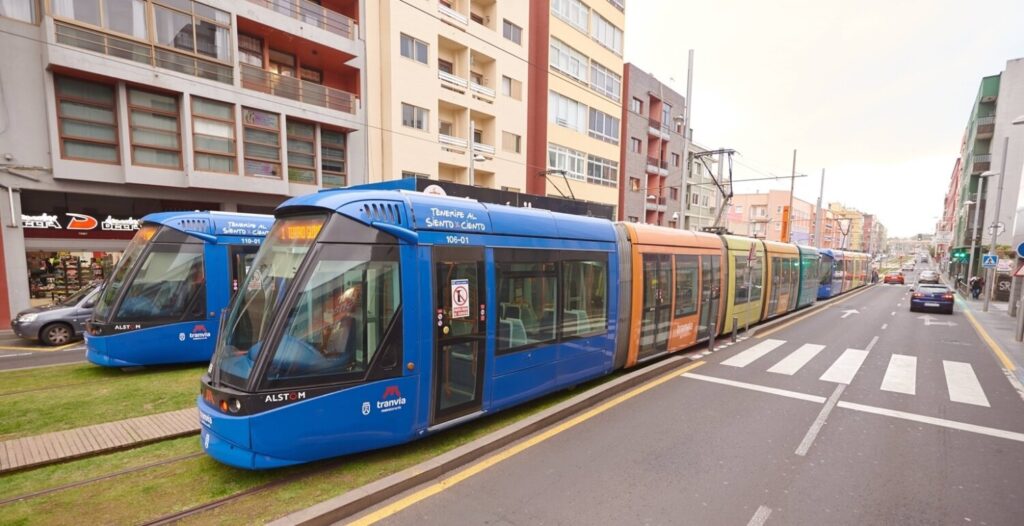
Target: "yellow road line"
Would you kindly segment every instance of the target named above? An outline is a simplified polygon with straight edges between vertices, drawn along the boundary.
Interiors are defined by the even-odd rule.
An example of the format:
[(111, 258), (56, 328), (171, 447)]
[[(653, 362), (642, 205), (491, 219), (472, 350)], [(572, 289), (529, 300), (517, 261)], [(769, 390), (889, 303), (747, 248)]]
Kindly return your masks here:
[(965, 314), (977, 333), (1002, 363), (1007, 370), (1012, 372), (1016, 370), (1016, 365), (1009, 358), (995, 341), (989, 335), (981, 325), (975, 318), (970, 311), (966, 303), (961, 300), (957, 300), (961, 305)]
[(703, 365), (705, 361), (698, 361), (663, 376), (587, 411), (569, 420), (516, 445), (502, 451), (455, 474), (416, 492), (398, 501), (388, 505), (351, 523), (352, 526), (367, 526), (389, 517), (423, 500), (457, 484), (525, 450), (573, 427), (619, 404), (670, 380), (676, 378), (681, 374)]
[(84, 342), (74, 342), (62, 346), (52, 347), (37, 347), (15, 346), (0, 346), (0, 351), (9, 350), (28, 351), (51, 352), (63, 350), (76, 345), (82, 345)]
[(755, 335), (756, 338), (763, 338), (789, 327), (808, 318), (826, 310), (831, 307), (845, 302), (853, 298), (870, 290), (870, 286), (862, 290), (854, 293), (842, 299), (826, 305), (806, 314), (789, 321), (779, 326), (763, 332), (758, 331)]

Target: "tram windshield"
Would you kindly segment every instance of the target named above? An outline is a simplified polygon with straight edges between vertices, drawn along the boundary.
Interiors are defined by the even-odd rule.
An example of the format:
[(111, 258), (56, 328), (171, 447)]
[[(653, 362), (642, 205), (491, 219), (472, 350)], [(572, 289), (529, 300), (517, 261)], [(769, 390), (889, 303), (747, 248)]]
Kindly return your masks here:
[(115, 320), (140, 322), (167, 321), (202, 318), (205, 311), (205, 278), (203, 260), (203, 244), (163, 243), (153, 243), (140, 261), (139, 269), (129, 283), (115, 315)]
[(136, 261), (159, 229), (158, 225), (144, 224), (138, 231), (128, 245), (112, 275), (105, 284), (94, 309), (94, 318), (98, 320), (107, 320), (125, 281)]
[(244, 388), (254, 363), (277, 312), (300, 266), (326, 221), (326, 214), (318, 214), (286, 218), (277, 220), (257, 254), (250, 271), (232, 304), (231, 310), (225, 321), (214, 359), (220, 381), (237, 388)]

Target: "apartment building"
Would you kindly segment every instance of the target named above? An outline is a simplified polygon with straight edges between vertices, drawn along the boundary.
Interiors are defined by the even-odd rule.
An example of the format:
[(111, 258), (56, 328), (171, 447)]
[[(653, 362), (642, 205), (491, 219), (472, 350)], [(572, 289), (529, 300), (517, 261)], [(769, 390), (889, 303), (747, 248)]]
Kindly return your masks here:
[[(733, 233), (775, 241), (783, 241), (785, 226), (783, 220), (785, 216), (785, 207), (790, 206), (790, 191), (772, 190), (766, 193), (738, 194), (732, 197), (727, 216), (729, 230)], [(811, 245), (814, 229), (815, 205), (795, 197), (792, 201), (793, 210), (791, 216), (790, 241), (798, 244)]]
[(834, 236), (840, 239), (837, 248), (845, 250), (857, 251), (861, 252), (865, 251), (864, 236), (864, 214), (858, 210), (853, 208), (847, 207), (840, 203), (830, 203), (828, 207), (833, 216), (832, 222), (834, 223)]
[(685, 206), (687, 181), (684, 155), (683, 112), (686, 98), (630, 62), (624, 67), (625, 103), (622, 108), (623, 136), (620, 144), (621, 152), (622, 182), (619, 189), (620, 219), (676, 228), (681, 225)]
[(537, 67), (530, 71), (528, 90), (532, 102), (528, 109), (527, 124), (531, 134), (527, 139), (526, 190), (530, 194), (563, 196), (618, 206), (619, 200), (623, 90), (623, 44), (625, 12), (624, 0), (531, 0), (529, 17), (529, 62)]
[(367, 3), (366, 24), (367, 90), (374, 95), (367, 100), (369, 132), (369, 181), (382, 181), (415, 176), (489, 188), (522, 191), (526, 185), (528, 80), (531, 73), (528, 56), (531, 35), (530, 2), (485, 0), (375, 0)]
[(363, 107), (365, 47), (362, 37), (363, 2), (356, 0), (324, 0), (317, 4), (301, 0), (178, 0), (90, 1), (31, 0), (6, 4), (0, 14), (0, 92), (0, 178), (9, 198), (1, 200), (4, 278), (0, 281), (0, 324), (30, 304), (30, 296), (44, 300), (69, 283), (70, 268), (99, 280), (113, 266), (145, 213), (186, 208), (267, 213), (287, 197), (362, 181), (366, 168), (366, 121)]

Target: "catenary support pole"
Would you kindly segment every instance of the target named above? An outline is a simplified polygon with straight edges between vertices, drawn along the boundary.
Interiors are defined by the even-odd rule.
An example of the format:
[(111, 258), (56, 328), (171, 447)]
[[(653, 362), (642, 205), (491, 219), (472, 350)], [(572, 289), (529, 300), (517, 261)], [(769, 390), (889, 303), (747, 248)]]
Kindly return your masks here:
[(821, 177), (821, 181), (819, 194), (817, 202), (814, 241), (814, 246), (820, 248), (824, 247), (821, 240), (823, 223), (823, 211), (822, 207), (823, 201), (823, 193), (825, 178), (825, 170), (823, 167)]
[[(1008, 151), (1009, 135), (1004, 137), (1001, 165), (1000, 171), (998, 175), (998, 184), (995, 207), (992, 223), (992, 230), (989, 250), (989, 254), (995, 254), (996, 245), (998, 234), (1000, 208), (1004, 185), (1004, 176), (1006, 169), (1006, 162)], [(995, 284), (996, 273), (994, 268), (990, 268), (987, 273), (987, 280), (985, 284), (985, 293), (986, 293), (983, 311), (988, 312), (992, 294)]]

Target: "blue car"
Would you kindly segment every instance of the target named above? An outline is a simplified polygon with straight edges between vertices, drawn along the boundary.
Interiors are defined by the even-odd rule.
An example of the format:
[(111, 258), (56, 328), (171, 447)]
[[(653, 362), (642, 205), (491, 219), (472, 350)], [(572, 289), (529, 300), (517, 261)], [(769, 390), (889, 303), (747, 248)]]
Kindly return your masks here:
[(910, 311), (928, 311), (933, 310), (948, 314), (953, 314), (954, 310), (954, 296), (951, 290), (947, 286), (940, 284), (919, 284), (913, 291), (910, 303)]

